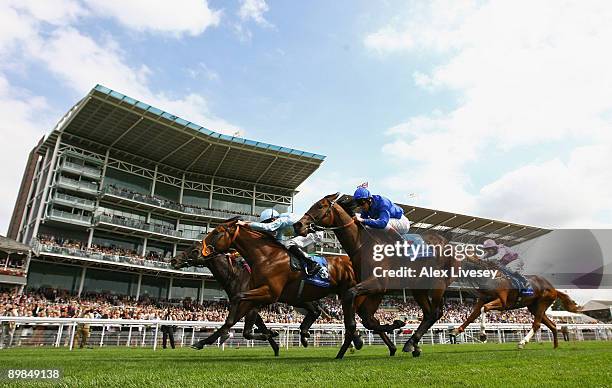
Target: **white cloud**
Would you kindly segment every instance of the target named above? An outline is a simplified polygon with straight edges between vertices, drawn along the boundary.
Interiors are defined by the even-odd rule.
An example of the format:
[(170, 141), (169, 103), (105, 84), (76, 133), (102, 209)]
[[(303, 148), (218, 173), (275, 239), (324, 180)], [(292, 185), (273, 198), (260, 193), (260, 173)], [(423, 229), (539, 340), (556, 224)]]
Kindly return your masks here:
[(0, 144), (6, 145), (0, 155), (0, 163), (3, 167), (0, 171), (0, 179), (3, 183), (0, 188), (0, 230), (5, 231), (10, 220), (28, 155), (37, 142), (52, 126), (52, 120), (57, 119), (57, 112), (52, 112), (47, 102), (43, 97), (33, 96), (9, 83), (6, 78), (0, 75), (0, 121)]
[(127, 27), (139, 31), (143, 31), (173, 34), (179, 36), (183, 34), (188, 34), (194, 36), (201, 34), (208, 28), (219, 24), (221, 16), (221, 11), (210, 9), (206, 0), (153, 1), (147, 0), (132, 0), (128, 1), (116, 0), (106, 0), (102, 1), (92, 0), (85, 0), (89, 7), (99, 15), (111, 17)]
[(238, 15), (242, 21), (247, 21), (252, 20), (259, 25), (263, 27), (273, 27), (273, 25), (266, 20), (263, 15), (265, 13), (269, 10), (269, 6), (267, 4), (265, 0), (242, 0), (241, 5), (238, 11)]
[[(518, 151), (543, 145), (556, 144), (610, 144), (610, 138), (604, 136), (612, 125), (612, 56), (607, 49), (612, 38), (612, 5), (608, 2), (470, 2), (436, 1), (423, 8), (411, 9), (411, 17), (402, 24), (394, 22), (365, 37), (364, 44), (367, 48), (390, 57), (399, 52), (435, 54), (440, 63), (428, 71), (413, 72), (415, 84), (428, 93), (452, 91), (460, 96), (454, 109), (417, 116), (388, 130), (391, 141), (382, 149), (405, 162), (411, 162), (411, 171), (403, 171), (387, 180), (389, 187), (407, 186), (405, 178), (418, 178), (416, 185), (428, 205), (536, 224), (584, 226), (600, 214), (612, 214), (612, 201), (607, 197), (561, 183), (552, 177), (563, 176), (579, 186), (588, 181), (591, 187), (602, 187), (607, 194), (610, 177), (593, 173), (586, 175), (577, 165), (594, 159), (595, 155), (576, 149), (567, 163), (560, 157), (545, 161), (538, 160), (537, 152), (520, 161), (524, 166), (513, 172), (499, 172), (501, 176), (480, 190), (472, 185), (471, 176), (479, 174), (478, 168), (467, 172), (468, 164), (486, 163), (490, 155), (505, 155), (514, 160)], [(609, 165), (612, 160), (598, 152), (599, 167)], [(571, 204), (585, 205), (583, 214), (566, 209)]]
[[(38, 139), (48, 132), (63, 112), (53, 111), (45, 98), (11, 84), (6, 72), (18, 70), (26, 76), (30, 66), (42, 66), (57, 77), (65, 87), (79, 94), (86, 94), (97, 82), (219, 132), (231, 134), (238, 132), (240, 128), (212, 114), (205, 98), (197, 93), (178, 96), (154, 90), (152, 83), (152, 72), (145, 64), (135, 65), (128, 61), (128, 55), (110, 35), (99, 41), (77, 29), (81, 21), (94, 17), (93, 13), (80, 2), (69, 0), (29, 1), (11, 1), (0, 2), (0, 115), (4, 118), (0, 124), (0, 139), (3, 144), (11, 144), (2, 153), (0, 162), (3, 166), (0, 178), (3, 184), (0, 194), (0, 229), (5, 229), (9, 221), (28, 154)], [(174, 17), (172, 12), (162, 15), (170, 21), (157, 23), (157, 17), (149, 12), (164, 12), (160, 5), (147, 2), (124, 4), (133, 14), (141, 11), (133, 7), (146, 7), (132, 19), (122, 19), (130, 28), (166, 32), (178, 35), (186, 33), (196, 35), (211, 25), (217, 24), (219, 13), (214, 11), (206, 17), (207, 5), (206, 1), (172, 3), (172, 10), (181, 13), (187, 12), (189, 16)], [(108, 16), (112, 16), (112, 8), (116, 3), (107, 3)], [(136, 20), (145, 16), (154, 25)], [(195, 7), (190, 13), (189, 6)]]

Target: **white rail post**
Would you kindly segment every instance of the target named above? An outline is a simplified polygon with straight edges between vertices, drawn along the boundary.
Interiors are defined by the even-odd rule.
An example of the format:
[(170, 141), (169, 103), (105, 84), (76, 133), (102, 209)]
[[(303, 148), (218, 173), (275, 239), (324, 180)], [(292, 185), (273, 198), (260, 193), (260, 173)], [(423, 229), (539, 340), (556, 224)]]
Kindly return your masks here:
[(131, 346), (131, 341), (133, 325), (132, 327), (130, 324), (129, 328), (127, 341), (126, 346), (129, 347)]
[(73, 350), (74, 340), (76, 329), (76, 322), (73, 322), (71, 329), (70, 337), (70, 341), (69, 350)]
[(155, 351), (157, 347), (158, 336), (159, 326), (159, 322), (156, 322), (155, 329), (154, 339), (153, 346), (153, 350)]
[(101, 336), (100, 340), (99, 347), (102, 347), (103, 345), (104, 336), (106, 327), (106, 325), (102, 325), (102, 329)]

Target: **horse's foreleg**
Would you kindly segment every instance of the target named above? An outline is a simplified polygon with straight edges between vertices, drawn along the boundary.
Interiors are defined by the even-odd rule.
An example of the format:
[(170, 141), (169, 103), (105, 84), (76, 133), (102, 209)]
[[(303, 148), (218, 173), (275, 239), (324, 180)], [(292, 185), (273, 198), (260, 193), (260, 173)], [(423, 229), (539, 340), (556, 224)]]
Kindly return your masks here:
[(229, 336), (229, 329), (235, 325), (239, 320), (256, 307), (253, 302), (246, 301), (239, 304), (232, 304), (230, 307), (230, 312), (227, 317), (225, 323), (217, 330), (213, 334), (191, 346), (193, 348), (199, 350), (203, 348), (204, 346), (213, 344), (218, 338), (221, 338), (221, 343), (225, 341)]
[(468, 325), (472, 323), (474, 321), (479, 317), (481, 313), (481, 309), (484, 305), (485, 303), (482, 299), (478, 299), (471, 313), (463, 324), (458, 328), (453, 330), (453, 334), (455, 335), (459, 335), (460, 333), (464, 332)]
[(534, 319), (531, 330), (528, 333), (519, 343), (518, 346), (519, 349), (523, 349), (533, 336), (540, 328), (545, 312), (549, 305), (550, 304), (540, 303), (534, 307), (528, 309), (534, 314)]
[[(263, 337), (253, 336), (257, 339), (267, 340), (272, 348), (275, 356), (279, 356), (279, 350), (280, 348), (274, 337), (279, 334), (269, 329), (268, 329), (259, 313), (257, 313), (254, 320), (254, 323), (258, 328), (261, 333), (263, 333)], [(245, 325), (246, 328), (246, 322)]]
[[(359, 311), (358, 313), (362, 321), (363, 327), (369, 327), (380, 326), (380, 321), (374, 316), (384, 295), (373, 295), (365, 298), (359, 307)], [(396, 346), (392, 343), (385, 331), (375, 331), (374, 333), (379, 335), (389, 350), (390, 356), (394, 356), (397, 350)]]

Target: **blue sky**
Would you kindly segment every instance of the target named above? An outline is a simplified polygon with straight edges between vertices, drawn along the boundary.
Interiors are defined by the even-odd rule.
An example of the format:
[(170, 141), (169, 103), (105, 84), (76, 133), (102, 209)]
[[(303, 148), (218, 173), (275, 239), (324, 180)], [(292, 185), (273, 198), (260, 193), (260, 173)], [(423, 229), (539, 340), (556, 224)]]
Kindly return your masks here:
[(443, 1), (422, 2), (384, 1), (291, 2), (258, 0), (216, 1), (187, 0), (174, 2), (67, 0), (52, 0), (45, 2), (9, 0), (0, 5), (0, 135), (12, 148), (3, 155), (2, 187), (1, 226), (6, 229), (28, 151), (43, 134), (97, 82), (223, 133), (239, 131), (244, 137), (328, 155), (323, 167), (301, 187), (296, 203), (298, 212), (327, 192), (351, 192), (360, 182), (369, 181), (371, 189), (401, 202), (549, 227), (608, 226), (612, 223), (612, 175), (601, 167), (612, 163), (610, 132), (612, 121), (611, 57), (606, 54), (612, 31), (606, 18), (612, 14), (608, 3), (569, 3), (560, 8), (550, 3)]

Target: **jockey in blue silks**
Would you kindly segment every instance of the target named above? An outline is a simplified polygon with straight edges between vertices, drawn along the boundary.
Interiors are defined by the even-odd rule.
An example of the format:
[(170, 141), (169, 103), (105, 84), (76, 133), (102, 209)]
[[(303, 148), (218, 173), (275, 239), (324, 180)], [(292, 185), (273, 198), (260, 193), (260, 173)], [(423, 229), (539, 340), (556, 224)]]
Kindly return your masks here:
[(361, 210), (360, 215), (356, 219), (368, 227), (379, 229), (394, 229), (402, 238), (406, 239), (409, 234), (410, 222), (405, 216), (402, 208), (395, 204), (387, 198), (379, 195), (372, 195), (369, 190), (363, 187), (358, 187), (354, 194), (354, 199)]
[[(253, 222), (239, 221), (238, 224), (242, 225), (246, 225), (255, 230), (272, 233), (278, 241), (286, 247), (289, 251), (306, 264), (306, 271), (307, 275), (315, 275), (321, 270), (321, 266), (306, 253), (301, 249), (317, 242), (321, 242), (323, 237), (323, 232), (310, 233), (306, 236), (295, 236), (293, 224), (300, 220), (300, 216), (294, 213), (280, 213), (274, 209), (265, 209), (260, 216), (260, 222)], [(299, 269), (292, 267), (293, 270)]]

